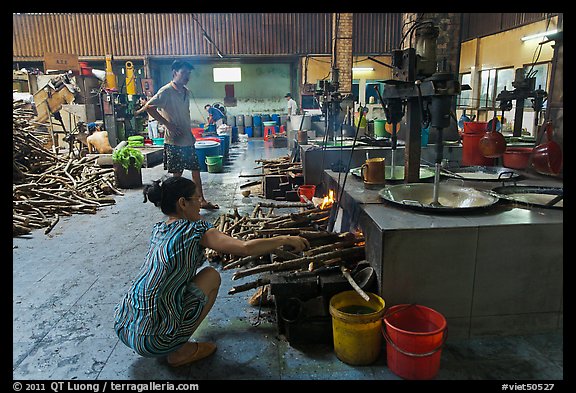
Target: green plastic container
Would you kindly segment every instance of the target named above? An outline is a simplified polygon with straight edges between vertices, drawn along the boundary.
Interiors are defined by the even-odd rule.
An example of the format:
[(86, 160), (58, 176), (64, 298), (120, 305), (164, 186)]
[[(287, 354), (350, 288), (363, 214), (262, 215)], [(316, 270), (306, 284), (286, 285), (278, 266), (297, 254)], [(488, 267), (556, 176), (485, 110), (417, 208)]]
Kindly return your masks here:
[(222, 172), (223, 168), (223, 157), (224, 156), (221, 155), (217, 156), (207, 156), (205, 160), (207, 167), (209, 173), (218, 173)]
[(375, 119), (374, 122), (374, 133), (375, 137), (386, 137), (388, 134), (385, 128), (386, 120), (382, 119)]

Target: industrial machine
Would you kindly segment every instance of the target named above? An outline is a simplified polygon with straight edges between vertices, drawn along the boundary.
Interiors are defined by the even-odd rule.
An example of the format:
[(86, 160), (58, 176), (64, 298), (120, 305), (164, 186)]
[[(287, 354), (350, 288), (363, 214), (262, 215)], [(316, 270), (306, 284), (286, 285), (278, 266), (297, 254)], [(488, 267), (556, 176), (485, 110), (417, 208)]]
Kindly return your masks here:
[(136, 116), (135, 112), (139, 109), (140, 105), (139, 101), (142, 95), (137, 94), (136, 83), (136, 77), (134, 71), (134, 67), (132, 62), (126, 61), (126, 93), (122, 93), (116, 89), (107, 88), (100, 93), (100, 103), (102, 110), (105, 131), (108, 131), (110, 145), (114, 147), (122, 141), (126, 141), (130, 136), (139, 135), (144, 130), (146, 117), (145, 114), (141, 116)]
[(353, 96), (351, 93), (344, 95), (338, 91), (339, 87), (339, 71), (336, 67), (331, 69), (331, 80), (318, 80), (316, 86), (315, 95), (320, 104), (320, 108), (325, 121), (325, 140), (336, 140), (338, 126), (347, 122), (349, 127), (352, 117), (349, 113), (349, 108), (353, 108)]
[(498, 94), (495, 100), (500, 103), (499, 108), (502, 112), (511, 110), (513, 106), (511, 101), (516, 100), (514, 120), (513, 136), (517, 137), (521, 136), (524, 105), (525, 100), (531, 98), (532, 100), (532, 107), (535, 111), (534, 128), (537, 131), (539, 123), (539, 115), (543, 108), (543, 104), (547, 96), (547, 92), (541, 89), (541, 85), (535, 90), (536, 77), (526, 77), (524, 69), (520, 68), (515, 70), (515, 79), (512, 83), (514, 90), (509, 91), (506, 88)]
[(388, 123), (392, 125), (392, 150), (395, 151), (397, 126), (407, 113), (407, 126), (405, 156), (405, 182), (410, 183), (419, 181), (421, 148), (420, 139), (421, 129), (431, 126), (437, 129), (434, 193), (432, 205), (438, 204), (438, 186), (443, 153), (443, 141), (442, 130), (449, 127), (452, 117), (456, 121), (451, 108), (455, 98), (461, 91), (461, 86), (454, 75), (446, 70), (446, 61), (437, 62), (436, 56), (437, 38), (440, 30), (432, 22), (426, 22), (416, 28), (416, 47), (392, 51), (393, 79), (383, 81), (384, 88), (382, 93), (378, 92)]

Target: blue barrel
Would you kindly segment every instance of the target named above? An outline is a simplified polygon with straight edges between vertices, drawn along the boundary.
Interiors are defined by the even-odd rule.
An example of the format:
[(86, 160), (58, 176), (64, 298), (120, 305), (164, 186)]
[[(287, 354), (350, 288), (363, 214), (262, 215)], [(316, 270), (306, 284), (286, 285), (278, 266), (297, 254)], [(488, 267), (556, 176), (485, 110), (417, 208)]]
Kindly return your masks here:
[(239, 141), (238, 134), (238, 128), (235, 126), (233, 126), (232, 129), (231, 143), (237, 143)]
[(253, 136), (253, 127), (245, 127), (245, 131), (246, 135), (248, 135), (249, 138), (252, 138)]
[(271, 121), (271, 116), (268, 114), (263, 114), (262, 117), (262, 123), (267, 121)]
[(262, 126), (262, 120), (261, 115), (253, 115), (253, 126), (255, 127)]
[(280, 115), (278, 114), (272, 114), (271, 117), (271, 121), (275, 121), (277, 125), (280, 125)]
[(217, 136), (221, 141), (221, 148), (222, 154), (226, 160), (229, 156), (230, 136), (231, 135), (225, 134), (221, 134)]
[(216, 156), (221, 155), (221, 145), (219, 142), (208, 140), (204, 141), (199, 141), (195, 142), (195, 148), (201, 172), (207, 172), (208, 170), (207, 166), (205, 162), (207, 156)]

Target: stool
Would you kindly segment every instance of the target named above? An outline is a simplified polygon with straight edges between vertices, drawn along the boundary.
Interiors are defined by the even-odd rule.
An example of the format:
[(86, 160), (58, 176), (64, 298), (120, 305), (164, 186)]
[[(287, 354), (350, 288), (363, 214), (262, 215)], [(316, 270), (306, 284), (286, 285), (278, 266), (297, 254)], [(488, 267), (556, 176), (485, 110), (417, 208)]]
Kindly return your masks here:
[(269, 135), (276, 134), (275, 127), (276, 126), (265, 126), (264, 129), (263, 133), (264, 137), (264, 140), (267, 141), (269, 140)]
[(284, 125), (280, 125), (280, 129), (279, 130), (280, 134), (284, 134), (285, 133), (285, 129)]

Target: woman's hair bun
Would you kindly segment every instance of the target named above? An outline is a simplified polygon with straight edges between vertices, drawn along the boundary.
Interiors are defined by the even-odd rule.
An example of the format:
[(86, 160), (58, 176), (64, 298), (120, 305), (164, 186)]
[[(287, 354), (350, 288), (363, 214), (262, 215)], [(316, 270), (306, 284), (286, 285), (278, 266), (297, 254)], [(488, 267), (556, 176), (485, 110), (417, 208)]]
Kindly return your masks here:
[(162, 197), (162, 193), (161, 180), (152, 181), (152, 184), (146, 184), (143, 189), (143, 194), (144, 198), (143, 203), (148, 201), (152, 202), (156, 207), (160, 206), (161, 201)]

